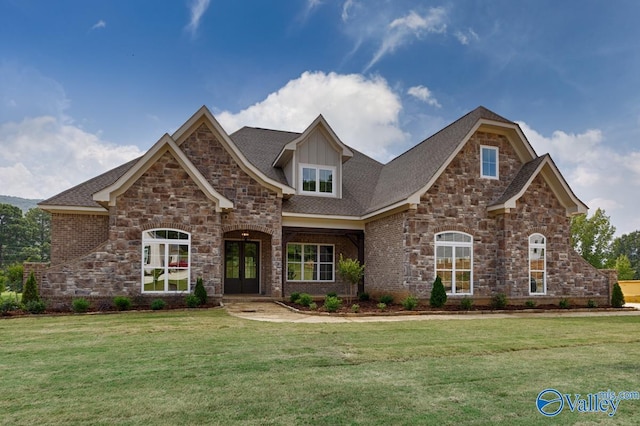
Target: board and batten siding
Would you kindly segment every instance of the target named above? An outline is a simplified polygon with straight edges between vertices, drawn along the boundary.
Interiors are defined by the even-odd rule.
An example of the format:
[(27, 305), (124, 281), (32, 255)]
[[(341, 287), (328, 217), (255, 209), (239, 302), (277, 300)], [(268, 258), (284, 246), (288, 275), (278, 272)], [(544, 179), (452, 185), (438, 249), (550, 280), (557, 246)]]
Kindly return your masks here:
[[(299, 163), (335, 167), (336, 171), (336, 176), (334, 176), (336, 187), (336, 194), (339, 199), (341, 196), (341, 179), (342, 169), (341, 156), (336, 147), (329, 140), (322, 129), (317, 129), (310, 134), (308, 138), (301, 142), (298, 146), (292, 161), (285, 167), (285, 174), (290, 182), (295, 182), (297, 187), (299, 176), (298, 177), (299, 169)], [(290, 178), (288, 169), (290, 164), (295, 162), (293, 173)]]

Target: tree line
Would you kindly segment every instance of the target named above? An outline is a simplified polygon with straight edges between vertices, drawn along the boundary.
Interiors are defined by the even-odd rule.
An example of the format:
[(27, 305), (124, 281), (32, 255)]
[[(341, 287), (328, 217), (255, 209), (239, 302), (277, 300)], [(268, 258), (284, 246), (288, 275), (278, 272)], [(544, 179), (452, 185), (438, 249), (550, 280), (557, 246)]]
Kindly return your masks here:
[(9, 204), (0, 204), (0, 291), (4, 287), (9, 287), (13, 290), (22, 288), (22, 262), (48, 262), (50, 258), (51, 234), (51, 219), (50, 214), (38, 208), (31, 208), (24, 214), (20, 208)]

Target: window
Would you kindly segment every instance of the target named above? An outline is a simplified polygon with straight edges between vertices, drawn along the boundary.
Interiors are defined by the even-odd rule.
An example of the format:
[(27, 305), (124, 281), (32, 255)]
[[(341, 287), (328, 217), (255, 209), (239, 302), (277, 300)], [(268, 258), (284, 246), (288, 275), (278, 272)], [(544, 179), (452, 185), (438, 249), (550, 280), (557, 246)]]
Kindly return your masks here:
[(472, 237), (468, 234), (456, 232), (444, 232), (435, 235), (436, 263), (435, 271), (437, 277), (439, 275), (448, 294), (465, 294), (470, 295), (474, 292), (472, 286), (473, 244)]
[(300, 180), (301, 193), (312, 193), (316, 195), (335, 195), (335, 189), (334, 178), (336, 169), (333, 167), (325, 166), (301, 165)]
[(291, 243), (287, 245), (287, 281), (334, 281), (334, 245), (329, 245)]
[(546, 240), (544, 236), (540, 234), (534, 234), (529, 237), (529, 272), (530, 294), (546, 294)]
[(481, 177), (494, 179), (498, 179), (498, 147), (481, 146)]
[(142, 269), (142, 293), (153, 292), (157, 293), (182, 292), (190, 292), (190, 233), (168, 229), (155, 229), (143, 232), (142, 239), (143, 244)]

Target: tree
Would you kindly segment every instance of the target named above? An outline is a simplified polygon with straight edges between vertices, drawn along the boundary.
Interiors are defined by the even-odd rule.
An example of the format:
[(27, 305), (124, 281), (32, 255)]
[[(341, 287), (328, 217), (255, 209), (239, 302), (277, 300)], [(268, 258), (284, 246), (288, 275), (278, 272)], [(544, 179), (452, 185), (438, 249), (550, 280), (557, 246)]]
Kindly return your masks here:
[(24, 286), (24, 290), (22, 296), (22, 303), (26, 305), (27, 303), (32, 302), (36, 302), (40, 301), (37, 282), (35, 276), (33, 272), (31, 272)]
[(632, 267), (630, 261), (626, 255), (622, 254), (615, 260), (615, 264), (614, 268), (618, 271), (618, 280), (632, 280), (636, 272)]
[(613, 241), (612, 248), (612, 255), (613, 259), (617, 259), (620, 255), (625, 255), (630, 262), (631, 267), (635, 272), (635, 273), (632, 279), (640, 280), (640, 231), (635, 231), (617, 238)]
[(360, 264), (359, 260), (348, 258), (344, 259), (341, 253), (338, 264), (338, 272), (342, 278), (349, 282), (349, 303), (351, 303), (354, 285), (355, 287), (364, 276), (364, 270), (365, 266)]
[(442, 307), (446, 303), (447, 299), (447, 294), (441, 279), (440, 276), (437, 276), (434, 282), (432, 290), (430, 297), (430, 305), (433, 307)]
[(24, 240), (24, 235), (22, 211), (17, 207), (7, 204), (0, 204), (0, 269), (6, 265), (21, 260), (19, 257), (19, 252)]
[(616, 308), (620, 308), (624, 306), (625, 302), (624, 296), (620, 286), (619, 283), (615, 283), (612, 290), (612, 294), (611, 303), (612, 307)]
[(28, 210), (24, 217), (25, 245), (22, 250), (22, 258), (25, 260), (40, 262), (47, 262), (50, 258), (51, 232), (51, 214), (38, 208), (33, 208)]
[(615, 227), (610, 224), (610, 218), (606, 215), (604, 210), (598, 208), (594, 214), (588, 218), (584, 214), (574, 217), (571, 222), (571, 242), (574, 249), (588, 262), (595, 267), (601, 269), (605, 267), (610, 263), (611, 247), (613, 236), (615, 232)]

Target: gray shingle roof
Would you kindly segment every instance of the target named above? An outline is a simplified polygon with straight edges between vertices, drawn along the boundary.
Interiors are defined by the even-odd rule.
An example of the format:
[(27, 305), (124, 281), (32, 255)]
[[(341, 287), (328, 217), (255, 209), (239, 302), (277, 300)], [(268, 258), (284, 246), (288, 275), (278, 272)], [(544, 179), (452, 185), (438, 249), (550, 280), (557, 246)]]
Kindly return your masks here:
[(505, 192), (494, 202), (490, 205), (498, 205), (503, 204), (518, 194), (525, 186), (537, 168), (549, 155), (545, 154), (530, 161), (522, 166), (513, 180), (505, 190)]

